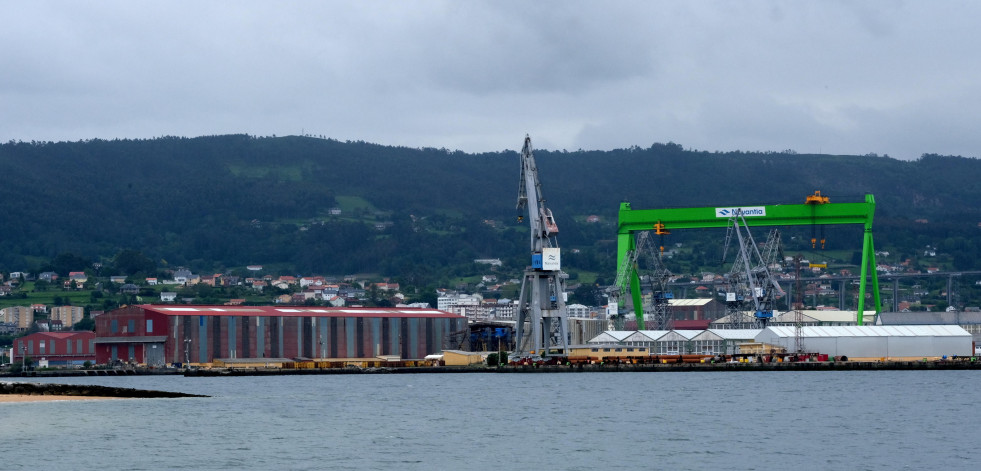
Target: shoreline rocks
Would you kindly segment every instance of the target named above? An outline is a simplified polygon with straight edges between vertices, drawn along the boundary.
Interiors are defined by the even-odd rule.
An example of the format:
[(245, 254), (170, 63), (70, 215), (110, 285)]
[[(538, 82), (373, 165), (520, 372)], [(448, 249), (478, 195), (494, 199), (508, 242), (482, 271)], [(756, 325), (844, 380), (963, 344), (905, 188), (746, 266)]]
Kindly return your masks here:
[(119, 398), (171, 398), (194, 397), (210, 397), (208, 396), (167, 391), (145, 390), (128, 388), (112, 387), (93, 385), (78, 385), (16, 382), (1, 382), (0, 387), (0, 395), (21, 395), (54, 396), (106, 397)]

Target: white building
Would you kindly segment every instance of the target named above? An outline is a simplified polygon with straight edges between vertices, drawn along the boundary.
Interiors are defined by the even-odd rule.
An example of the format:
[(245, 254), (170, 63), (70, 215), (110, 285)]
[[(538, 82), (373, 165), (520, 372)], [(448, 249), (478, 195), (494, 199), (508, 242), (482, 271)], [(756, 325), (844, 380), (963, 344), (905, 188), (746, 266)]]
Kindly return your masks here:
[(580, 304), (572, 304), (566, 306), (567, 314), (570, 317), (589, 318), (590, 310), (587, 306)]
[(491, 308), (493, 312), (489, 314), (495, 319), (504, 320), (513, 320), (517, 307), (517, 301), (513, 301), (509, 299), (504, 298), (498, 300)]
[(477, 294), (455, 294), (442, 296), (437, 299), (437, 309), (443, 311), (465, 316), (471, 319), (486, 318), (486, 314), (485, 310), (482, 306), (483, 299), (481, 295)]
[[(901, 358), (916, 359), (958, 355), (969, 356), (973, 354), (972, 335), (961, 327), (954, 325), (912, 325), (910, 326), (853, 326), (803, 327), (801, 332), (805, 352), (827, 354), (833, 356), (846, 356), (850, 359), (878, 359), (882, 358), (893, 359)], [(763, 329), (755, 338), (756, 342), (783, 347), (789, 352), (795, 349), (795, 327), (776, 326)]]

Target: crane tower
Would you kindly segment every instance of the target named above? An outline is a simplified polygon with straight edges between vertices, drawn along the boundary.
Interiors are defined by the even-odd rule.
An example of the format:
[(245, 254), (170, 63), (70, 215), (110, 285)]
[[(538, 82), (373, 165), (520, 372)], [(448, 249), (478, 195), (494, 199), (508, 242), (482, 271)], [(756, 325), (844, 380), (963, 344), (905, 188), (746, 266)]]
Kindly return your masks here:
[[(532, 148), (530, 137), (526, 135), (520, 158), (521, 163), (517, 209), (526, 210), (530, 226), (531, 264), (525, 271), (519, 298), (515, 329), (516, 348), (512, 358), (519, 359), (534, 356), (546, 356), (551, 347), (561, 347), (562, 354), (568, 354), (568, 330), (567, 314), (564, 297), (564, 275), (561, 271), (561, 257), (556, 238), (558, 229), (551, 211), (545, 205)], [(526, 322), (531, 329), (526, 335)], [(518, 221), (524, 218), (521, 214)]]
[[(751, 300), (756, 324), (764, 329), (767, 323), (773, 316), (776, 295), (785, 294), (769, 270), (768, 265), (773, 261), (779, 249), (779, 232), (775, 230), (770, 235), (762, 255), (749, 231), (749, 227), (741, 209), (736, 208), (730, 219), (723, 255), (723, 261), (735, 233), (740, 248), (727, 280), (727, 290), (744, 283), (746, 292), (742, 301)], [(737, 328), (743, 328), (745, 320), (741, 314), (729, 320)], [(738, 300), (738, 293), (727, 292), (727, 312), (731, 299)]]

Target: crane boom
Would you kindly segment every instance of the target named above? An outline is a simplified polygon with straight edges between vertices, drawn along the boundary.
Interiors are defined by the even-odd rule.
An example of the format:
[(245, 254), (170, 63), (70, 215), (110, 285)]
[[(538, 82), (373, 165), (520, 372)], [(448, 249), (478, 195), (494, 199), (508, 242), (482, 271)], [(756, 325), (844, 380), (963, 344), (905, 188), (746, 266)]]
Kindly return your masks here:
[(531, 243), (533, 251), (540, 251), (546, 246), (554, 246), (553, 235), (558, 233), (558, 228), (551, 211), (546, 207), (538, 175), (538, 169), (532, 151), (531, 137), (526, 135), (521, 154), (521, 163), (519, 183), (519, 191), (516, 209), (521, 210), (527, 210), (529, 220), (531, 227)]

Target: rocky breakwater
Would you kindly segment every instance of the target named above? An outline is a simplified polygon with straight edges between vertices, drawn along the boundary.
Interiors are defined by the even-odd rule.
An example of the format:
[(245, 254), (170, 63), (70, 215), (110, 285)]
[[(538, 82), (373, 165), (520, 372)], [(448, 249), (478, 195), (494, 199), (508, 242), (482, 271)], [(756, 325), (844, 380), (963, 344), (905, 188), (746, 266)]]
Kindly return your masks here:
[(2, 382), (0, 386), (0, 395), (40, 396), (63, 397), (67, 396), (74, 397), (132, 398), (172, 398), (195, 397), (209, 397), (207, 396), (176, 392), (100, 386), (96, 385), (80, 385), (10, 382)]

